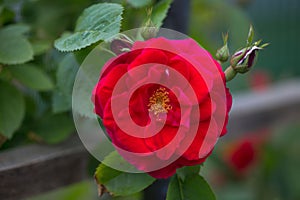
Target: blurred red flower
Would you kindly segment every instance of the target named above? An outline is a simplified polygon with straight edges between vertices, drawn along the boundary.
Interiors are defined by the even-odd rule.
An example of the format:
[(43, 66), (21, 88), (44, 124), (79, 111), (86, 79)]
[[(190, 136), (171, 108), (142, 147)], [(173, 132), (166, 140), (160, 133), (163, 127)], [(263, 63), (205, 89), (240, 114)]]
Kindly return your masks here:
[(237, 171), (240, 172), (248, 168), (249, 167), (255, 162), (256, 158), (256, 150), (254, 145), (253, 142), (252, 142), (248, 140), (243, 140), (245, 141), (240, 141), (236, 146), (232, 153), (231, 154), (229, 160), (230, 158), (230, 163), (233, 168)]
[(263, 129), (252, 133), (248, 133), (243, 137), (236, 140), (228, 143), (225, 148), (224, 159), (230, 168), (234, 171), (236, 175), (242, 175), (248, 172), (250, 168), (254, 166), (259, 160), (261, 156), (263, 146), (267, 140), (269, 136), (270, 132), (268, 129)]

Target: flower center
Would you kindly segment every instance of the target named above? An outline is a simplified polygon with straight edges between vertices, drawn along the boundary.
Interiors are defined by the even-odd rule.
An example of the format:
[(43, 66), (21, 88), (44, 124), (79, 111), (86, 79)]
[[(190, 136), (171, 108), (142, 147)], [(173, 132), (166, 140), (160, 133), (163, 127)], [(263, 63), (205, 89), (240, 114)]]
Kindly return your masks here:
[(169, 112), (168, 111), (172, 109), (172, 107), (173, 106), (169, 105), (170, 100), (168, 94), (169, 96), (169, 92), (167, 92), (165, 88), (161, 87), (158, 89), (157, 89), (149, 99), (149, 102), (148, 107), (149, 107), (148, 111), (153, 113), (156, 116), (157, 120), (161, 120), (160, 119), (161, 114), (165, 114)]

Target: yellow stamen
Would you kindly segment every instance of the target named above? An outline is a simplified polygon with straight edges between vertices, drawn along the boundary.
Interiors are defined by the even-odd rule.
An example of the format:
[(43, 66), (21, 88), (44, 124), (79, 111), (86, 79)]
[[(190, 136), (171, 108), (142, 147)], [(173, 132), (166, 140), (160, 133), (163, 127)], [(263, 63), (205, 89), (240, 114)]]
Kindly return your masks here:
[(169, 96), (169, 92), (167, 92), (165, 88), (161, 87), (155, 91), (153, 95), (149, 98), (149, 105), (148, 103), (149, 108), (148, 111), (153, 113), (157, 118), (159, 121), (161, 116), (159, 115), (169, 113), (167, 112), (173, 108), (171, 107), (173, 106), (169, 105), (170, 101)]

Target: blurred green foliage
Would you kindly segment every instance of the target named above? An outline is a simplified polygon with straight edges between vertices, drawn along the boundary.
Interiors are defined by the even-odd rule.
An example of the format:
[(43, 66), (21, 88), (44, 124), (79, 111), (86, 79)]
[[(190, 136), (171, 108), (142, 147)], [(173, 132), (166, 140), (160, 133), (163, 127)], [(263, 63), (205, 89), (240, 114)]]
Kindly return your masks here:
[(300, 11), (299, 13), (300, 5), (300, 1), (296, 0), (261, 0), (257, 1), (251, 0), (244, 9), (244, 11), (250, 18), (260, 38), (262, 38), (271, 44), (266, 51), (263, 52), (263, 59), (258, 59), (257, 67), (264, 69), (270, 73), (274, 80), (291, 78), (300, 75), (300, 70), (298, 61), (300, 38), (299, 36), (300, 32)]
[(300, 166), (299, 151), (299, 147), (298, 142), (300, 138), (299, 135), (299, 131), (300, 125), (296, 122), (285, 124), (278, 124), (268, 130), (254, 132), (252, 133), (242, 133), (235, 141), (243, 140), (251, 135), (255, 138), (261, 138), (263, 133), (267, 135), (262, 145), (255, 142), (253, 144), (257, 150), (255, 153), (255, 162), (251, 162), (246, 170), (241, 173), (235, 169), (230, 167), (229, 163), (224, 160), (227, 150), (233, 147), (231, 141), (227, 142), (219, 143), (217, 148), (212, 157), (209, 158), (202, 169), (204, 175), (216, 193), (217, 199), (228, 200), (250, 200), (257, 199), (261, 200), (278, 199), (294, 200), (300, 198), (299, 173)]
[[(5, 0), (0, 3), (0, 81), (1, 88), (0, 103), (0, 133), (1, 137), (0, 148), (4, 149), (10, 147), (30, 142), (53, 143), (57, 143), (66, 139), (75, 130), (69, 113), (70, 107), (72, 86), (78, 67), (77, 60), (70, 61), (70, 56), (59, 52), (53, 48), (53, 41), (64, 31), (72, 28), (77, 17), (85, 7), (94, 2), (86, 0), (66, 1), (55, 0), (51, 1), (43, 0), (32, 1), (15, 0), (11, 1)], [(60, 69), (66, 64), (65, 69)], [(62, 82), (67, 83), (62, 87)]]
[(63, 188), (41, 195), (31, 198), (28, 199), (31, 200), (54, 200), (52, 199), (59, 200), (110, 200), (142, 200), (143, 198), (143, 194), (141, 193), (137, 193), (132, 195), (121, 197), (113, 197), (107, 194), (104, 195), (100, 198), (98, 197), (97, 192), (95, 189), (95, 183), (92, 181), (85, 181), (80, 183), (76, 184)]
[[(72, 91), (75, 78), (80, 65), (91, 49), (101, 41), (107, 39), (120, 31), (123, 17), (122, 29), (126, 30), (143, 24), (147, 17), (146, 6), (153, 6), (152, 15), (156, 24), (160, 26), (167, 13), (171, 0), (163, 0), (159, 2), (149, 0), (139, 1), (134, 0), (126, 1), (117, 0), (111, 1), (79, 0), (3, 0), (0, 4), (0, 86), (1, 90), (0, 101), (0, 150), (30, 142), (49, 143), (58, 143), (69, 137), (74, 131), (71, 115)], [(60, 51), (74, 51), (70, 53), (60, 52), (54, 48), (53, 43)], [(109, 2), (105, 4), (97, 4), (102, 2)], [(54, 41), (62, 35), (62, 38)], [(52, 129), (48, 130), (50, 125)]]

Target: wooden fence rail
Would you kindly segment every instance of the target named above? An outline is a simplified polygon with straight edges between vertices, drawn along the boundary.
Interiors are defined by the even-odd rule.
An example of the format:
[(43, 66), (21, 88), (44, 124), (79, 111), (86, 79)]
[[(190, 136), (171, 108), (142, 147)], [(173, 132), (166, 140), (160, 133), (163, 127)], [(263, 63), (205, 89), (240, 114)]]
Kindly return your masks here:
[[(78, 137), (74, 137), (69, 140), (61, 144), (52, 146), (35, 144), (17, 148), (6, 151), (0, 153), (0, 199), (20, 199), (28, 197), (86, 179), (87, 175), (88, 153), (82, 145)], [(261, 92), (240, 94), (234, 96), (235, 101), (230, 116), (230, 120), (228, 128), (229, 132), (228, 137), (233, 137), (244, 132), (253, 131), (280, 122), (300, 119), (300, 80), (295, 80), (278, 84), (265, 91)]]

